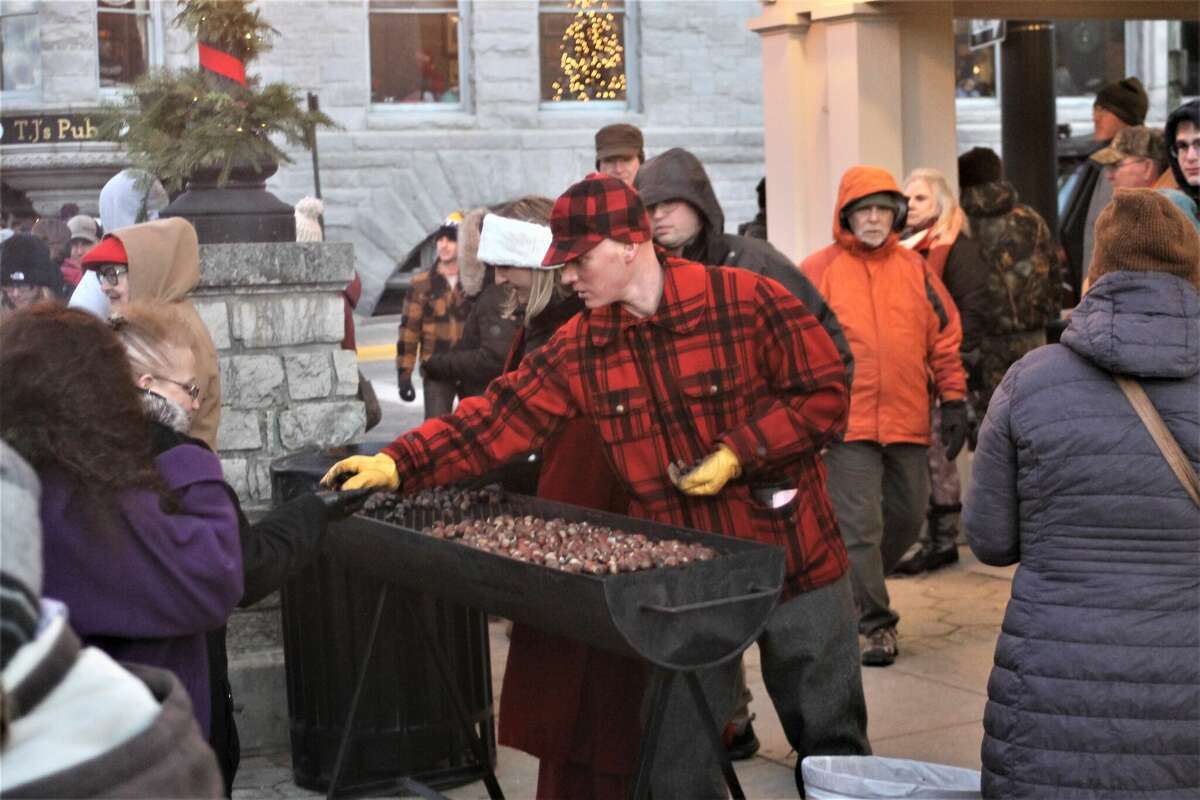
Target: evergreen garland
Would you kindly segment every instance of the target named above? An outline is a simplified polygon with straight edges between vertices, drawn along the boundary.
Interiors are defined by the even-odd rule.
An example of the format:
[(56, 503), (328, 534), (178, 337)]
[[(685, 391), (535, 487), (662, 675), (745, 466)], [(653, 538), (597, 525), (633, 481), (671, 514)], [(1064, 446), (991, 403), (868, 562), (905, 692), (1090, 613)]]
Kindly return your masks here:
[[(326, 114), (301, 109), (299, 89), (283, 82), (261, 85), (258, 76), (247, 76), (245, 86), (203, 69), (157, 70), (139, 80), (121, 102), (103, 108), (98, 129), (99, 138), (124, 143), (134, 164), (158, 177), (170, 192), (180, 191), (198, 171), (219, 168), (218, 186), (225, 184), (234, 165), (251, 165), (257, 171), (263, 163), (293, 161), (270, 137), (281, 136), (291, 145), (311, 148), (310, 137), (318, 126), (339, 128)], [(266, 35), (275, 31), (248, 8), (251, 0), (180, 0), (181, 10), (174, 23), (194, 32), (199, 41), (248, 62), (271, 47)]]

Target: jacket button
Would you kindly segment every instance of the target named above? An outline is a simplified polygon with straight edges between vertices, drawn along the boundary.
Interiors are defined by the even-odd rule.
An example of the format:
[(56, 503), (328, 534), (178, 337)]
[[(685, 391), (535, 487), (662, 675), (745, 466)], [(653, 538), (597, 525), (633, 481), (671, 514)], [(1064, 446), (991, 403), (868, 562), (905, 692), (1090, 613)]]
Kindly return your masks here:
[(714, 384), (709, 386), (709, 393), (713, 395), (717, 394), (719, 390), (717, 385)]
[(764, 457), (768, 454), (767, 448), (763, 446), (756, 447), (756, 452), (760, 457)]
[(624, 413), (625, 409), (624, 405), (622, 404), (618, 404), (615, 409), (617, 413)]

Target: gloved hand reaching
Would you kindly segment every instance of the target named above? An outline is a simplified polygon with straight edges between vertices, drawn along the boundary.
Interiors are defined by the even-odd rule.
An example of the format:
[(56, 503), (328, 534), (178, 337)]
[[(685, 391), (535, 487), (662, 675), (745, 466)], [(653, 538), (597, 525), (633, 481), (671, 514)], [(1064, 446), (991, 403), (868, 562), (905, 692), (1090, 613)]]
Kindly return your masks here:
[(404, 402), (413, 402), (416, 397), (416, 393), (412, 383), (411, 377), (408, 373), (398, 372), (397, 380), (399, 397)]
[(968, 434), (969, 425), (966, 404), (961, 400), (942, 402), (940, 407), (941, 419), (941, 440), (945, 448), (946, 457), (948, 461), (953, 461), (962, 449)]
[(396, 492), (400, 486), (400, 479), (395, 461), (385, 453), (379, 453), (372, 456), (352, 456), (336, 463), (323, 477), (320, 483), (322, 487), (333, 488), (336, 484), (336, 479), (346, 473), (353, 475), (339, 487), (343, 492), (356, 489), (384, 489)]
[(331, 521), (345, 518), (360, 510), (370, 495), (374, 493), (374, 489), (368, 488), (340, 491), (334, 490), (319, 491), (314, 493), (322, 502), (324, 506), (326, 520)]
[(667, 471), (673, 482), (680, 490), (689, 495), (705, 496), (718, 494), (728, 481), (741, 475), (741, 467), (738, 458), (728, 447), (722, 444), (693, 469), (681, 475), (673, 466)]

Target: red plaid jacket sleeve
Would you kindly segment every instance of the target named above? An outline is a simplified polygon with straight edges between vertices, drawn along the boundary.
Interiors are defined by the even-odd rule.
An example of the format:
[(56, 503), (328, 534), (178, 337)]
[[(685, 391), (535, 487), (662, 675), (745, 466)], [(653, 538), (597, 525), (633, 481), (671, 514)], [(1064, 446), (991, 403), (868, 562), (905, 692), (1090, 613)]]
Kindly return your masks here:
[(815, 454), (846, 431), (849, 405), (844, 365), (832, 340), (816, 318), (778, 284), (762, 280), (756, 288), (757, 326), (754, 337), (762, 374), (766, 375), (771, 392), (764, 395), (763, 403), (749, 421), (726, 432), (721, 439), (738, 457), (745, 471), (751, 472), (766, 465), (790, 460), (798, 456)]
[(430, 420), (396, 440), (382, 451), (396, 460), (405, 491), (451, 483), (467, 477), (482, 474), (538, 447), (578, 413), (578, 405), (565, 378), (573, 354), (572, 339), (561, 330), (545, 347), (525, 358), (517, 369), (493, 381), (483, 395), (464, 399), (452, 415)]

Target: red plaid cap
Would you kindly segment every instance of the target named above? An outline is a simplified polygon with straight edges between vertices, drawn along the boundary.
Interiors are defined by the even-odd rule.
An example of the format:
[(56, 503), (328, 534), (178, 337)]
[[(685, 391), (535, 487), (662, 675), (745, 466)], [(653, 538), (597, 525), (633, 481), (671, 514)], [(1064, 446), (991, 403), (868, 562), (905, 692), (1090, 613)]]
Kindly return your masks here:
[(563, 264), (578, 258), (607, 238), (624, 243), (639, 243), (651, 240), (652, 231), (649, 219), (638, 193), (621, 180), (601, 173), (593, 173), (571, 187), (557, 199), (552, 212), (550, 223), (553, 239), (542, 262), (544, 266)]

